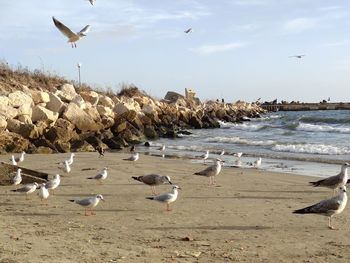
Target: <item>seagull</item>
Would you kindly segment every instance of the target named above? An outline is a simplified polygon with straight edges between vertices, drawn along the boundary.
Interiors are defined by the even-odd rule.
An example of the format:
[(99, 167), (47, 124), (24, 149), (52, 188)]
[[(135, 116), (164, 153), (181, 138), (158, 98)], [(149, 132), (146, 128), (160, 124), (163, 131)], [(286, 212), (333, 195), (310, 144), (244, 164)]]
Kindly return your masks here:
[(102, 181), (106, 179), (108, 175), (107, 170), (109, 169), (106, 167), (104, 167), (98, 174), (93, 177), (89, 177), (86, 179), (91, 179), (98, 180), (101, 184), (102, 182)]
[(305, 56), (307, 55), (292, 55), (294, 56), (289, 56), (289, 58), (296, 58), (300, 59), (304, 57)]
[(15, 159), (14, 155), (11, 156), (11, 161), (12, 165), (17, 166), (17, 163)]
[(70, 156), (68, 160), (67, 158), (67, 161), (68, 165), (72, 165), (74, 161), (75, 154), (73, 153), (72, 152)]
[(256, 168), (259, 168), (260, 167), (262, 162), (262, 158), (260, 157), (255, 161), (254, 161), (252, 165)]
[(97, 1), (95, 0), (90, 0), (88, 1), (92, 4), (90, 5), (95, 5), (93, 4)]
[(158, 148), (158, 150), (164, 152), (166, 147), (164, 144), (162, 146)]
[(242, 157), (243, 153), (242, 152), (238, 152), (234, 154), (235, 157), (240, 158)]
[(166, 203), (166, 211), (171, 211), (170, 207), (170, 203), (176, 201), (178, 194), (178, 189), (182, 189), (176, 185), (175, 184), (172, 188), (172, 191), (169, 193), (165, 193), (157, 196), (151, 197), (146, 197), (146, 199), (148, 199), (158, 201), (164, 203)]
[(32, 193), (37, 189), (38, 185), (35, 181), (34, 183), (30, 184), (28, 184), (24, 186), (21, 188), (16, 189), (14, 190), (10, 190), (14, 192), (25, 193), (26, 195), (26, 199), (28, 199), (28, 194)]
[(60, 185), (60, 175), (58, 174), (56, 174), (53, 179), (49, 180), (45, 185), (45, 188), (54, 190), (55, 189)]
[(66, 161), (65, 159), (63, 166), (60, 166), (59, 169), (62, 169), (65, 173), (69, 173), (71, 170), (70, 164), (69, 166), (67, 159)]
[[(13, 163), (13, 159), (14, 159), (16, 163), (23, 162), (24, 160), (24, 155), (27, 154), (23, 151), (19, 157), (16, 157), (12, 156), (14, 157), (10, 159), (12, 162)], [(16, 165), (18, 164), (13, 164), (15, 165)]]
[(187, 34), (193, 32), (192, 28), (188, 28), (188, 29), (183, 32)]
[(100, 146), (98, 146), (95, 148), (98, 153), (99, 153), (99, 157), (103, 157), (104, 155), (105, 150), (104, 149), (103, 147), (99, 145)]
[(122, 160), (133, 161), (137, 161), (139, 158), (139, 153), (135, 152), (136, 153), (132, 153), (132, 155), (128, 158)]
[(19, 168), (18, 170), (17, 168), (17, 172), (16, 174), (12, 179), (12, 183), (13, 185), (17, 185), (21, 183), (22, 182), (21, 171), (23, 171)]
[(311, 182), (309, 183), (315, 187), (321, 186), (322, 187), (327, 187), (333, 189), (333, 195), (335, 195), (336, 189), (347, 184), (348, 178), (347, 168), (350, 167), (349, 163), (345, 163), (343, 164), (342, 164), (340, 173), (334, 176), (329, 177), (325, 179), (320, 180), (315, 182)]
[(216, 176), (221, 172), (222, 166), (223, 161), (217, 158), (216, 160), (215, 158), (214, 164), (199, 172), (194, 173), (194, 175), (197, 175), (209, 177), (209, 185), (215, 185), (215, 176)]
[(82, 206), (85, 208), (85, 216), (87, 216), (87, 210), (90, 210), (90, 214), (93, 215), (95, 215), (94, 211), (93, 213), (93, 208), (97, 206), (99, 203), (99, 201), (105, 201), (102, 195), (101, 194), (97, 194), (99, 195), (94, 196), (79, 200), (70, 200), (68, 201), (73, 202)]
[[(63, 34), (68, 38), (68, 42), (70, 42), (72, 46), (72, 48), (77, 47), (76, 43), (81, 38), (86, 36), (90, 29), (90, 25), (85, 26), (82, 30), (76, 33), (75, 33), (70, 29), (54, 17), (52, 17), (53, 21), (55, 25), (59, 30), (62, 34)], [(91, 1), (90, 2), (91, 4)]]
[(130, 147), (130, 152), (134, 152), (135, 150), (135, 145), (132, 145), (131, 149)]
[(204, 163), (207, 158), (208, 160), (209, 155), (209, 150), (206, 150), (205, 154), (204, 154), (199, 157), (203, 159), (203, 161)]
[(223, 149), (220, 153), (219, 155), (222, 156), (225, 154), (225, 150)]
[(171, 180), (169, 176), (163, 176), (156, 174), (150, 174), (146, 175), (137, 177), (132, 177), (133, 179), (141, 182), (147, 185), (151, 186), (153, 195), (156, 195), (155, 186), (167, 183), (172, 184)]
[(45, 183), (41, 184), (40, 189), (38, 191), (38, 195), (42, 202), (45, 198), (45, 201), (49, 196), (49, 192), (47, 187), (46, 186), (47, 182), (46, 185)]
[(308, 207), (302, 209), (296, 210), (292, 213), (301, 214), (310, 214), (310, 213), (322, 215), (327, 216), (329, 220), (328, 225), (329, 229), (334, 229), (331, 222), (332, 216), (339, 214), (345, 209), (347, 202), (346, 186), (342, 186), (337, 189), (339, 189), (339, 193), (335, 196), (329, 199), (324, 200), (318, 203)]

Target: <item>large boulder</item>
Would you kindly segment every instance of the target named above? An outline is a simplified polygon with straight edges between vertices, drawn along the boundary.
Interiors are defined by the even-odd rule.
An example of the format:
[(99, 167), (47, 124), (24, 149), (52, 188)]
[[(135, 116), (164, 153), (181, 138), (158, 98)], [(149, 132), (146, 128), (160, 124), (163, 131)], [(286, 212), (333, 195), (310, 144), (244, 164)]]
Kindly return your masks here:
[(32, 89), (31, 94), (32, 98), (34, 102), (34, 104), (44, 103), (48, 103), (50, 100), (50, 98), (49, 93), (41, 91), (33, 90)]
[(6, 106), (9, 105), (9, 98), (6, 96), (0, 96), (0, 105)]
[(0, 116), (6, 117), (4, 118), (6, 119), (10, 119), (15, 118), (18, 114), (18, 110), (9, 105), (4, 105), (0, 104)]
[(24, 104), (20, 106), (17, 110), (17, 116), (26, 115), (30, 117), (32, 116), (32, 105), (30, 104)]
[(203, 123), (202, 122), (198, 117), (194, 115), (194, 116), (191, 117), (189, 121), (189, 125), (190, 125), (195, 128), (197, 129), (201, 129), (203, 127)]
[(56, 95), (52, 93), (49, 93), (50, 101), (46, 104), (46, 108), (51, 111), (59, 113), (59, 116), (65, 110), (66, 104)]
[(32, 104), (33, 102), (32, 98), (28, 95), (25, 93), (21, 91), (16, 91), (14, 92), (13, 92), (8, 95), (9, 101), (9, 105), (13, 106), (13, 107), (17, 108), (24, 104)]
[(48, 123), (55, 123), (58, 118), (59, 115), (58, 112), (54, 112), (47, 109), (41, 106), (37, 106), (37, 105), (33, 107), (32, 118), (32, 122), (44, 121)]
[(101, 122), (101, 118), (99, 113), (97, 109), (94, 107), (89, 107), (91, 108), (87, 108), (84, 110), (96, 123), (100, 123)]
[(28, 124), (32, 124), (32, 120), (30, 116), (28, 115), (20, 115), (16, 117), (17, 119), (18, 120), (22, 123)]
[(91, 91), (83, 91), (78, 94), (85, 100), (83, 101), (85, 101), (90, 103), (94, 106), (98, 104), (99, 98), (99, 94), (97, 92)]
[(98, 104), (106, 107), (113, 108), (114, 108), (115, 104), (113, 100), (109, 97), (107, 96), (101, 95), (99, 99), (99, 100)]
[(98, 125), (90, 115), (83, 110), (79, 108), (76, 104), (72, 103), (69, 103), (64, 113), (63, 114), (63, 118), (71, 122), (77, 128), (81, 131), (96, 131), (100, 129), (100, 125)]
[(73, 85), (66, 83), (68, 84), (63, 84), (60, 88), (56, 93), (61, 100), (65, 102), (71, 102), (77, 94)]
[(4, 131), (7, 127), (7, 122), (5, 117), (0, 115), (0, 132)]
[(4, 131), (0, 133), (0, 149), (5, 151), (8, 152), (18, 152), (27, 151), (30, 145), (30, 144), (29, 140), (25, 139), (21, 136), (15, 133)]
[(114, 118), (115, 115), (114, 114), (113, 110), (111, 108), (103, 106), (104, 105), (97, 105), (96, 108), (101, 117), (107, 116), (108, 117)]
[(68, 142), (73, 138), (71, 137), (75, 136), (74, 125), (67, 120), (65, 119), (59, 118), (56, 122), (54, 126), (51, 127), (45, 135), (46, 136), (44, 137), (53, 142), (58, 141), (58, 140), (62, 142)]
[(14, 119), (9, 119), (7, 122), (7, 129), (11, 132), (16, 133), (20, 135), (25, 138), (30, 139), (35, 139), (39, 137), (40, 135), (40, 133), (38, 129), (35, 125), (31, 124), (22, 123), (18, 120)]
[(73, 103), (74, 103), (82, 109), (88, 108), (87, 107), (87, 106), (84, 100), (81, 95), (77, 95), (70, 101)]

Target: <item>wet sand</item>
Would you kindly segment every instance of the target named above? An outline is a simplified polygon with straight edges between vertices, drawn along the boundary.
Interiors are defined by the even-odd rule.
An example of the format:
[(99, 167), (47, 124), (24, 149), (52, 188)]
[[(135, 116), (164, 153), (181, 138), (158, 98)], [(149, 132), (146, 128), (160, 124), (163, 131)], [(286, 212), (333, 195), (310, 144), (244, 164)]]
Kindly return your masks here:
[[(204, 168), (203, 164), (193, 163), (189, 160), (171, 159), (141, 155), (140, 160), (135, 163), (121, 160), (129, 156), (127, 153), (106, 153), (105, 158), (98, 158), (98, 153), (77, 153), (71, 173), (63, 177), (61, 185), (48, 200), (48, 205), (42, 204), (36, 194), (30, 195), (30, 200), (25, 200), (25, 196), (9, 191), (17, 187), (9, 186), (0, 186), (0, 262), (178, 262), (348, 262), (350, 255), (350, 227), (348, 223), (350, 212), (348, 208), (340, 215), (334, 217), (334, 226), (339, 230), (329, 230), (327, 226), (327, 218), (315, 215), (294, 215), (291, 211), (314, 203), (331, 196), (333, 190), (310, 187), (307, 182), (315, 178), (279, 173), (275, 173), (252, 169), (225, 168), (217, 178), (218, 187), (208, 187), (208, 178), (196, 176), (192, 174)], [(143, 175), (148, 173), (159, 173), (170, 176), (173, 182), (182, 187), (177, 201), (171, 205), (173, 211), (165, 212), (165, 205), (146, 199), (151, 193), (151, 188), (131, 179), (131, 176)], [(66, 159), (70, 154), (55, 154), (53, 155), (27, 155), (22, 167), (48, 172), (52, 175), (58, 171), (56, 162)], [(102, 194), (106, 201), (97, 207), (95, 216), (84, 216), (84, 209), (68, 200), (74, 198), (86, 197), (95, 194)], [(102, 185), (86, 178), (94, 175), (105, 166), (109, 168), (109, 175)], [(157, 187), (157, 192), (166, 192), (170, 190), (169, 184)], [(0, 155), (0, 161), (7, 161), (10, 155)]]

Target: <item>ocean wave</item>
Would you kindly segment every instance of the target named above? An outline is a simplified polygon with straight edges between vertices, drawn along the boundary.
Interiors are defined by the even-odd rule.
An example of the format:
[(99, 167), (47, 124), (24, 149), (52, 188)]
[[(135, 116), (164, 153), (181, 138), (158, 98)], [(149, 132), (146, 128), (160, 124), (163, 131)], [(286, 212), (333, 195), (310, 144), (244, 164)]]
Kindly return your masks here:
[(217, 143), (222, 143), (237, 144), (241, 144), (257, 146), (267, 146), (276, 144), (276, 142), (272, 140), (268, 140), (264, 141), (260, 140), (251, 140), (243, 139), (239, 137), (212, 137), (214, 138), (209, 138), (205, 139), (206, 142)]
[(249, 122), (245, 123), (241, 123), (239, 124), (235, 123), (230, 126), (230, 127), (238, 130), (253, 131), (258, 131), (262, 129), (266, 129), (267, 125), (263, 124), (260, 124)]
[(317, 125), (313, 124), (299, 123), (299, 125), (295, 128), (300, 131), (315, 132), (325, 132), (342, 133), (350, 133), (350, 127), (337, 127), (326, 125)]
[(350, 148), (346, 147), (338, 147), (330, 145), (316, 144), (292, 144), (282, 145), (278, 144), (272, 147), (272, 151), (285, 152), (302, 153), (315, 154), (332, 155), (336, 155), (349, 154), (350, 152)]
[(316, 124), (317, 123), (336, 124), (350, 124), (350, 118), (339, 118), (327, 117), (309, 116), (304, 116), (300, 118), (299, 121), (306, 123)]

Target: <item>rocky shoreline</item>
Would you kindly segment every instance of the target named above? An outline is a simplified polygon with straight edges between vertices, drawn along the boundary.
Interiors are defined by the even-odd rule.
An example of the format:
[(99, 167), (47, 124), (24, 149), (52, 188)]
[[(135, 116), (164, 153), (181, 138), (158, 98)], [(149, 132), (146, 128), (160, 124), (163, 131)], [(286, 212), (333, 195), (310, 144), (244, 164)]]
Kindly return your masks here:
[(264, 111), (259, 105), (242, 102), (232, 104), (213, 101), (202, 103), (196, 98), (190, 98), (174, 93), (162, 100), (156, 100), (141, 92), (135, 87), (125, 89), (117, 95), (98, 92), (86, 89), (77, 89), (71, 84), (66, 83), (50, 90), (44, 90), (32, 89), (24, 86), (20, 89), (9, 91), (2, 91), (0, 97), (0, 148), (1, 152), (53, 153), (75, 151), (94, 151), (98, 147), (115, 150), (134, 144), (163, 137), (175, 138), (185, 129), (216, 128), (220, 127), (219, 120), (227, 122), (240, 122), (248, 118), (258, 117)]

